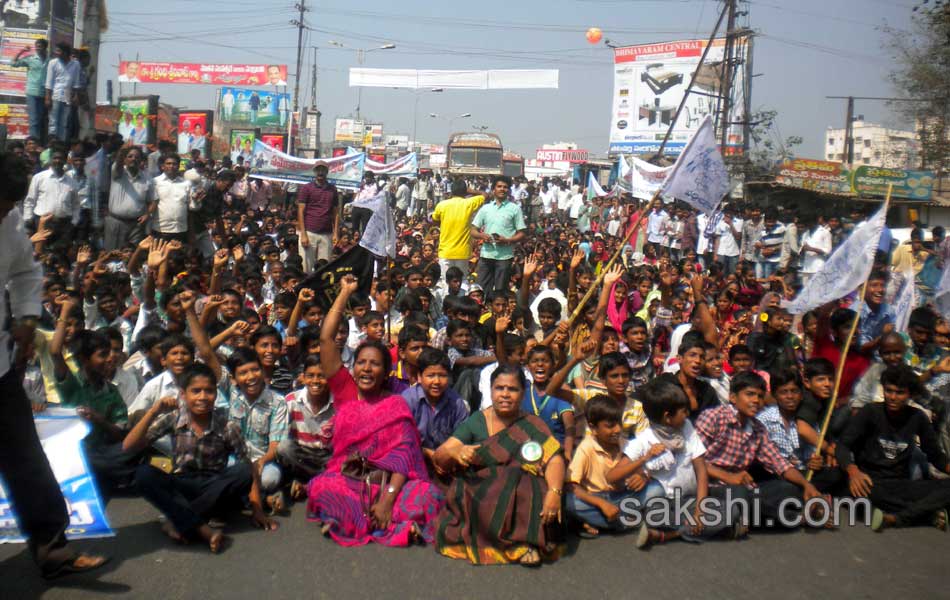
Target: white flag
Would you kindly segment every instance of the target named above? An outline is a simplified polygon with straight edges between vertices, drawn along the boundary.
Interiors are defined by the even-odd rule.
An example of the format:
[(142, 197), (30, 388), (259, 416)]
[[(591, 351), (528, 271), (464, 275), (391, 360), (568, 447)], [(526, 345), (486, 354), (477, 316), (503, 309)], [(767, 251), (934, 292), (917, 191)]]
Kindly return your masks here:
[(713, 124), (711, 118), (708, 114), (697, 131), (689, 141), (674, 165), (662, 189), (662, 194), (685, 202), (709, 215), (714, 211), (731, 187), (729, 175), (715, 139)]
[(895, 312), (895, 327), (897, 332), (906, 332), (909, 322), (910, 314), (917, 305), (917, 296), (914, 273), (912, 269), (904, 272), (903, 276), (904, 282), (901, 291), (895, 299), (893, 308)]
[(801, 314), (847, 295), (859, 287), (867, 278), (873, 265), (873, 261), (885, 222), (886, 212), (883, 206), (873, 217), (856, 228), (844, 243), (833, 252), (820, 271), (814, 274), (796, 298), (792, 300), (788, 308), (792, 314)]
[(367, 224), (360, 240), (359, 245), (377, 256), (387, 256), (394, 258), (396, 254), (396, 236), (393, 218), (387, 202), (387, 196), (384, 189), (376, 195), (370, 198), (355, 201), (350, 205), (354, 208), (365, 208), (371, 210), (372, 214)]
[(656, 192), (662, 188), (674, 167), (660, 167), (639, 159), (635, 157), (631, 157), (632, 166), (630, 170), (630, 176), (631, 192), (634, 197), (648, 200), (652, 198)]
[(595, 197), (599, 198), (607, 196), (608, 194), (598, 182), (594, 176), (593, 172), (589, 172), (587, 186), (587, 199), (589, 200)]

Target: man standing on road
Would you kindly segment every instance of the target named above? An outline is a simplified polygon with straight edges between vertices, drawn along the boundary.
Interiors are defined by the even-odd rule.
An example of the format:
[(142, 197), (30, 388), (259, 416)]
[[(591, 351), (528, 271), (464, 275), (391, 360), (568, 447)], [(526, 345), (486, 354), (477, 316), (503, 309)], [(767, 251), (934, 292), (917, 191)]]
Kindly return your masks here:
[(23, 58), (23, 54), (27, 52), (28, 48), (21, 49), (12, 63), (12, 67), (27, 68), (27, 76), (25, 90), (29, 120), (29, 134), (45, 145), (47, 130), (47, 110), (45, 104), (45, 85), (49, 60), (47, 52), (48, 48), (48, 43), (46, 39), (37, 39), (34, 44), (34, 54)]
[(329, 260), (331, 255), (334, 242), (338, 236), (338, 224), (337, 215), (338, 192), (335, 186), (327, 181), (328, 167), (322, 164), (314, 166), (314, 181), (307, 184), (300, 190), (297, 200), (299, 251), (303, 259), (304, 272), (308, 274), (312, 271), (317, 260)]
[(483, 195), (465, 196), (469, 190), (463, 178), (456, 178), (451, 185), (451, 197), (438, 203), (432, 215), (433, 221), (440, 224), (438, 255), (443, 283), (449, 268), (456, 265), (467, 278), (469, 271), (469, 260), (471, 256), (471, 231), (472, 217), (482, 206), (485, 200)]
[(156, 216), (151, 226), (158, 238), (165, 240), (177, 240), (186, 244), (189, 225), (189, 209), (193, 187), (191, 182), (183, 178), (179, 172), (180, 158), (178, 154), (171, 153), (165, 156), (162, 162), (162, 174), (153, 180), (154, 193), (157, 200), (151, 203), (148, 211)]
[[(120, 150), (114, 165), (109, 191), (108, 212), (104, 220), (104, 246), (107, 251), (122, 248), (129, 243), (136, 244), (145, 238), (145, 226), (148, 219), (148, 204), (153, 195), (153, 181), (141, 169), (143, 155), (140, 147), (128, 146)], [(134, 231), (139, 231), (142, 235), (137, 235), (133, 237)]]
[(26, 193), (28, 166), (11, 155), (0, 154), (0, 256), (4, 257), (0, 262), (0, 315), (7, 315), (6, 296), (8, 292), (13, 320), (10, 329), (0, 329), (0, 457), (0, 469), (18, 518), (21, 530), (28, 539), (29, 549), (43, 576), (49, 579), (68, 574), (96, 569), (107, 562), (107, 557), (83, 554), (68, 546), (65, 536), (70, 517), (64, 499), (43, 450), (34, 425), (30, 402), (22, 386), (22, 376), (14, 366), (25, 363), (25, 355), (14, 356), (10, 350), (13, 341), (19, 355), (30, 344), (42, 306), (43, 273), (41, 267), (33, 258), (33, 249), (26, 236), (15, 204)]
[(507, 290), (513, 257), (513, 246), (524, 239), (526, 226), (520, 206), (509, 199), (510, 178), (506, 176), (495, 176), (492, 181), (492, 193), (494, 201), (481, 207), (474, 220), (470, 232), (472, 238), (483, 241), (477, 268), (479, 284), (487, 295), (494, 290)]

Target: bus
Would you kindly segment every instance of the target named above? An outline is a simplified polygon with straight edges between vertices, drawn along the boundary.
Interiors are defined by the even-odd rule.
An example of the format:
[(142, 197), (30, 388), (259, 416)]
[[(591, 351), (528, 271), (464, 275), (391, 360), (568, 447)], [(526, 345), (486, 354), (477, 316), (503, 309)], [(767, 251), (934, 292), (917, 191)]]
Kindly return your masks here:
[(517, 154), (508, 152), (503, 152), (503, 174), (512, 178), (524, 176), (524, 167), (525, 161), (523, 157)]
[(503, 171), (503, 147), (499, 136), (492, 133), (456, 133), (451, 135), (447, 147), (447, 170), (450, 175), (479, 176), (486, 176), (501, 175)]

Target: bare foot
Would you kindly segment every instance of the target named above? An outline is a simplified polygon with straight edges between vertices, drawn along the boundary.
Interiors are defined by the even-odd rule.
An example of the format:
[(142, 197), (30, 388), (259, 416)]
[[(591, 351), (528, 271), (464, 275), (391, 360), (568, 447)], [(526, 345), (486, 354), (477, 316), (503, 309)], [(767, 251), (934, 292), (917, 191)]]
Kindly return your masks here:
[(933, 523), (936, 528), (942, 531), (946, 531), (948, 528), (948, 513), (946, 509), (938, 510), (935, 515)]
[(290, 492), (291, 499), (295, 501), (299, 501), (303, 500), (307, 498), (307, 493), (305, 485), (299, 481), (295, 480), (291, 485)]
[(582, 537), (591, 538), (595, 538), (599, 536), (600, 532), (598, 529), (587, 523), (582, 523)]
[(170, 521), (166, 521), (162, 526), (162, 530), (164, 534), (177, 544), (187, 544), (187, 539), (179, 532), (177, 530)]
[(887, 513), (885, 513), (883, 517), (883, 528), (890, 528), (895, 527), (897, 523), (897, 519), (895, 515)]
[(273, 514), (282, 514), (286, 508), (286, 497), (282, 490), (267, 497), (266, 500), (267, 505)]
[(219, 553), (223, 545), (225, 538), (224, 534), (221, 530), (213, 529), (206, 524), (202, 524), (198, 529), (198, 532), (202, 539), (207, 542), (210, 550), (213, 554)]

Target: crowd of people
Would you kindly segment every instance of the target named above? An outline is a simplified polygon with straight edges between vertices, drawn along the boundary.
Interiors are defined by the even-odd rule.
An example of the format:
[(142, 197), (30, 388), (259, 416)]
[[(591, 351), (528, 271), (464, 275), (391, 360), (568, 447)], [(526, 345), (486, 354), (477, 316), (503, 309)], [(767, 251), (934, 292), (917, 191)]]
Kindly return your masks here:
[[(718, 519), (701, 519), (709, 499), (739, 498), (759, 503), (763, 516), (777, 517), (791, 498), (815, 520), (834, 497), (869, 498), (874, 529), (927, 523), (948, 528), (950, 432), (950, 325), (930, 304), (937, 280), (950, 259), (950, 243), (936, 226), (928, 246), (918, 228), (907, 243), (894, 243), (886, 229), (862, 299), (851, 295), (800, 316), (786, 307), (864, 216), (861, 212), (804, 219), (799, 210), (727, 201), (711, 216), (683, 204), (616, 193), (598, 199), (572, 181), (428, 176), (393, 180), (368, 173), (358, 192), (337, 190), (319, 164), (311, 182), (294, 187), (257, 180), (240, 165), (178, 156), (171, 142), (152, 149), (130, 145), (115, 134), (80, 143), (12, 142), (0, 158), (0, 280), (7, 290), (12, 327), (0, 335), (0, 369), (5, 397), (24, 398), (16, 419), (0, 418), (3, 435), (25, 453), (39, 447), (22, 411), (72, 406), (92, 427), (82, 444), (103, 498), (139, 494), (165, 516), (161, 528), (176, 543), (201, 542), (219, 552), (227, 525), (243, 513), (264, 530), (278, 529), (277, 515), (301, 509), (322, 533), (340, 544), (431, 545), (445, 556), (482, 564), (539, 564), (562, 555), (568, 533), (588, 538), (629, 529), (638, 548), (680, 540), (738, 539), (763, 526), (724, 504)], [(65, 507), (24, 492), (26, 468), (45, 474), (46, 495), (58, 495), (48, 471), (5, 452), (4, 476), (44, 574), (96, 567), (103, 559), (65, 551)], [(397, 256), (377, 258), (371, 281), (349, 275), (332, 280), (331, 306), (320, 300), (327, 282), (309, 277), (357, 245), (373, 213), (349, 204), (386, 191), (396, 219)], [(646, 523), (635, 516), (652, 502), (686, 499), (696, 520)], [(903, 327), (890, 304), (908, 272), (916, 276), (921, 298)]]

